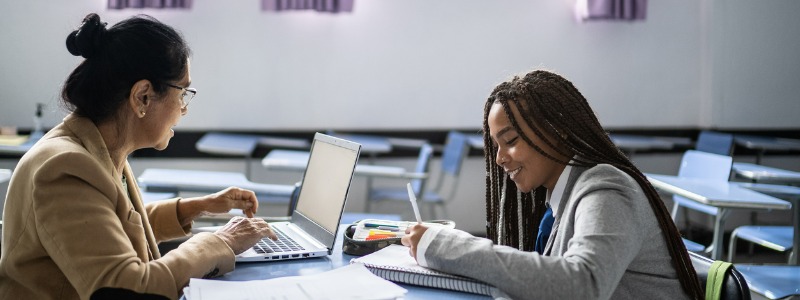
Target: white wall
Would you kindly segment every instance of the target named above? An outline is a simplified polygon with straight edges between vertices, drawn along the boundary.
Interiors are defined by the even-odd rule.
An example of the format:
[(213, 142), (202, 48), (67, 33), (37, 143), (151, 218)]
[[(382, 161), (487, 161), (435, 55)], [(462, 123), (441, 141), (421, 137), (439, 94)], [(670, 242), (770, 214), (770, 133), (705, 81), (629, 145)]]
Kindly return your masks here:
[(791, 0), (649, 1), (647, 21), (632, 23), (580, 23), (573, 20), (573, 0), (357, 0), (353, 14), (330, 15), (311, 12), (263, 13), (257, 0), (218, 1), (196, 0), (191, 11), (135, 10), (105, 11), (105, 1), (0, 0), (0, 124), (30, 128), (35, 101), (49, 104), (45, 127), (56, 125), (64, 114), (55, 105), (63, 79), (81, 61), (67, 52), (63, 40), (87, 12), (98, 12), (110, 25), (139, 12), (150, 14), (182, 31), (194, 50), (192, 76), (199, 95), (177, 130), (237, 129), (242, 130), (389, 129), (426, 129), (479, 128), (482, 116), (482, 104), (494, 86), (511, 75), (540, 67), (554, 70), (571, 79), (585, 93), (607, 128), (672, 128), (731, 127), (798, 128), (800, 62), (799, 19), (800, 2)]

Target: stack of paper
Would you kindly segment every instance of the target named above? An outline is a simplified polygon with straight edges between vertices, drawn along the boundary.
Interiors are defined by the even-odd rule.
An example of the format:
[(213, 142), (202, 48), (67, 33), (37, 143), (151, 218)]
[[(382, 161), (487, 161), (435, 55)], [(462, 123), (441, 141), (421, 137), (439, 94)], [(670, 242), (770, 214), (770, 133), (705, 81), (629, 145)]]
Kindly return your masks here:
[(402, 298), (407, 290), (391, 282), (374, 275), (361, 264), (352, 264), (347, 266), (322, 273), (304, 276), (293, 276), (264, 280), (242, 281), (229, 281), (198, 279), (191, 279), (188, 287), (183, 290), (187, 300), (229, 299), (231, 300), (246, 299), (250, 300), (261, 299), (392, 299)]

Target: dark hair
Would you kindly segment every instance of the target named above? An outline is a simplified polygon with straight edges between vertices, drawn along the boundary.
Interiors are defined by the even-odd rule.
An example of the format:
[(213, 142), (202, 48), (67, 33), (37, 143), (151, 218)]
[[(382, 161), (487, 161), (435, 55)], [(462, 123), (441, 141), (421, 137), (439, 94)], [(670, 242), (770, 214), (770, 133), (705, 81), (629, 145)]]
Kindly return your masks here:
[[(623, 171), (635, 179), (644, 191), (662, 231), (682, 288), (694, 299), (702, 299), (704, 295), (682, 239), (666, 207), (655, 190), (645, 177), (609, 138), (585, 98), (570, 81), (556, 74), (536, 69), (522, 77), (515, 76), (512, 80), (499, 84), (492, 92), (485, 104), (483, 129), (486, 170), (486, 189), (487, 235), (496, 243), (512, 246), (532, 252), (535, 237), (545, 209), (545, 187), (539, 187), (531, 193), (518, 193), (515, 185), (502, 179), (506, 176), (501, 167), (495, 163), (497, 150), (489, 137), (488, 115), (493, 104), (498, 103), (502, 105), (510, 122), (517, 132), (522, 133), (520, 122), (524, 122), (544, 143), (565, 157), (574, 157), (574, 162), (562, 161), (546, 153), (525, 134), (519, 134), (525, 142), (544, 156), (561, 163), (584, 167), (590, 167), (600, 164), (609, 164)], [(522, 211), (533, 211), (533, 214), (522, 214), (522, 220), (518, 219), (518, 203), (522, 203)], [(520, 112), (523, 120), (517, 120), (511, 112), (512, 105)], [(501, 238), (497, 228), (502, 218), (504, 233)]]
[(71, 54), (86, 58), (67, 78), (61, 93), (62, 102), (68, 109), (97, 123), (104, 121), (116, 114), (119, 108), (129, 95), (131, 87), (138, 81), (145, 79), (150, 81), (156, 93), (163, 93), (168, 87), (165, 83), (177, 81), (183, 77), (186, 71), (190, 49), (180, 34), (172, 28), (147, 15), (138, 15), (122, 21), (108, 29), (97, 14), (91, 13), (85, 17), (79, 28), (68, 35), (66, 41), (67, 48)]

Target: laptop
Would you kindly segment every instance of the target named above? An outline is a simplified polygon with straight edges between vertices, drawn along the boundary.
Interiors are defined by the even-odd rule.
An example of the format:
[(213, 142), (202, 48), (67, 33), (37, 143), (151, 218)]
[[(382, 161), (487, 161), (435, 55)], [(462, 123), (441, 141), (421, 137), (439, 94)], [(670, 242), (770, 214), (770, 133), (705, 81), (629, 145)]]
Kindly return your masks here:
[(250, 249), (236, 256), (236, 262), (274, 261), (326, 256), (332, 253), (343, 211), (361, 148), (360, 144), (316, 132), (312, 143), (308, 163), (303, 175), (301, 188), (289, 222), (271, 222), (270, 225), (279, 237), (279, 241), (275, 242), (268, 238), (263, 239)]

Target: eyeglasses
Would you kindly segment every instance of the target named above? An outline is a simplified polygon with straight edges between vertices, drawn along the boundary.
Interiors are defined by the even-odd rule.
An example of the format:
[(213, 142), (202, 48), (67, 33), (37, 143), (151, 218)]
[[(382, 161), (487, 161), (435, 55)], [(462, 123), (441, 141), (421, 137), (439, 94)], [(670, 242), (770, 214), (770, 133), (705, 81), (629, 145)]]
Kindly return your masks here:
[(181, 96), (181, 109), (185, 109), (189, 104), (189, 102), (193, 99), (197, 92), (197, 90), (193, 88), (189, 88), (183, 87), (178, 86), (167, 83), (165, 83), (166, 85), (183, 91), (183, 92)]

